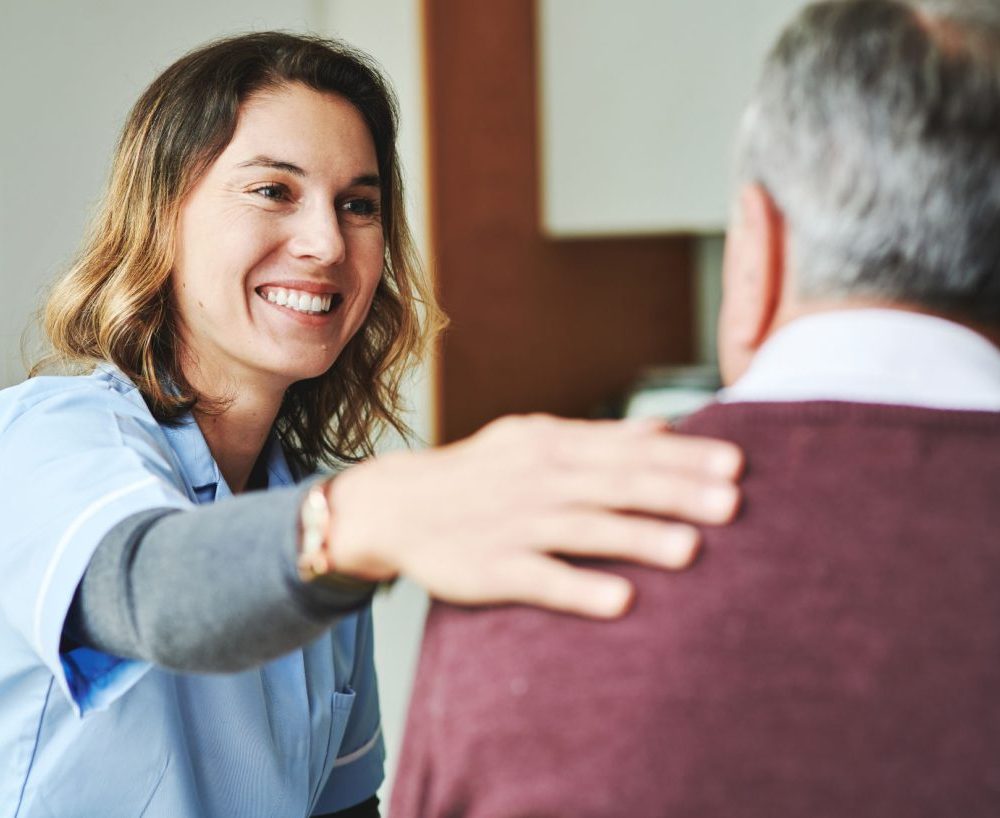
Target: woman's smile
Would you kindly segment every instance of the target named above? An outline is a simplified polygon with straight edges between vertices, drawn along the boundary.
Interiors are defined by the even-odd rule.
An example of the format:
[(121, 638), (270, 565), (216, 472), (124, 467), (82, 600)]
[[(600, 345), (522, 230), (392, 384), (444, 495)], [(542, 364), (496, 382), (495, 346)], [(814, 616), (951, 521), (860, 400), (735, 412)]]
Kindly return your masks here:
[(329, 315), (344, 302), (340, 293), (323, 288), (317, 290), (308, 288), (304, 285), (265, 285), (255, 289), (256, 294), (262, 299), (271, 304), (299, 314), (315, 317)]

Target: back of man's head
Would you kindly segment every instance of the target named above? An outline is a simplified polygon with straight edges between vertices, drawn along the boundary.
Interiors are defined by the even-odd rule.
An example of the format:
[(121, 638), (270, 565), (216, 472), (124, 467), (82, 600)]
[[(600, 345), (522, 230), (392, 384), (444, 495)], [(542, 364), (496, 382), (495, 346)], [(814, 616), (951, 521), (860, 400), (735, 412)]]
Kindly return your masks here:
[(745, 116), (738, 144), (741, 181), (760, 184), (782, 214), (797, 297), (827, 301), (861, 299), (902, 304), (990, 326), (1000, 326), (1000, 4), (992, 0), (927, 0), (921, 3), (886, 0), (835, 0), (809, 5), (790, 23), (768, 56), (758, 88)]

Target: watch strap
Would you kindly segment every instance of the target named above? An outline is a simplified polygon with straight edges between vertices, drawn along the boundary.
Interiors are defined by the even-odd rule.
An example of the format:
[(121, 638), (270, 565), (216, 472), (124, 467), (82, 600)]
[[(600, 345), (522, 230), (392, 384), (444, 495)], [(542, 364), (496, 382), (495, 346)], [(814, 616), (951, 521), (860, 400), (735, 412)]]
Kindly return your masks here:
[(313, 482), (307, 491), (300, 508), (300, 534), (297, 567), (299, 578), (307, 585), (319, 585), (333, 589), (361, 594), (374, 592), (378, 583), (338, 573), (333, 565), (329, 551), (328, 536), (333, 515), (328, 490), (333, 477)]

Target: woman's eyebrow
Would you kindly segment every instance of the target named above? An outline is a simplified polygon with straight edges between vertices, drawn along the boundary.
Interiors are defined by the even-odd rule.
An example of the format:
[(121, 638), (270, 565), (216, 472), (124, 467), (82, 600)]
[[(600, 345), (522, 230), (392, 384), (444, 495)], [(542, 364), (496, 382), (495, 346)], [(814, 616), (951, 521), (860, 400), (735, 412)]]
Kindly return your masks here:
[(378, 174), (363, 174), (353, 179), (351, 184), (354, 186), (368, 187), (381, 188), (381, 181)]
[(256, 167), (262, 167), (289, 172), (297, 176), (307, 176), (306, 171), (293, 163), (276, 159), (262, 155), (259, 155), (247, 161), (238, 164), (237, 168)]
[[(259, 155), (251, 159), (238, 164), (236, 168), (261, 167), (288, 172), (300, 177), (307, 177), (307, 172), (302, 168), (294, 163), (277, 159), (262, 155)], [(381, 188), (381, 179), (377, 173), (369, 173), (356, 176), (351, 182), (351, 186), (372, 187)]]

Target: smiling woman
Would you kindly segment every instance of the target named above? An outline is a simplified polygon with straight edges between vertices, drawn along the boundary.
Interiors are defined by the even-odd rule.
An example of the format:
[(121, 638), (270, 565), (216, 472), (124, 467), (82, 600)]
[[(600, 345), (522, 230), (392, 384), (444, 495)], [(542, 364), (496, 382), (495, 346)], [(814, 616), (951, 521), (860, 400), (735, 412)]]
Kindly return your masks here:
[[(271, 32), (212, 42), (171, 65), (136, 102), (118, 146), (106, 200), (77, 264), (53, 287), (44, 319), (54, 352), (25, 383), (0, 393), (0, 507), (6, 525), (0, 558), (0, 721), (0, 801), (22, 818), (56, 815), (233, 816), (377, 816), (383, 757), (369, 605), (376, 584), (407, 574), (439, 598), (471, 604), (522, 602), (594, 617), (618, 617), (628, 606), (632, 589), (622, 577), (570, 565), (553, 553), (627, 559), (670, 568), (686, 567), (698, 550), (697, 530), (663, 517), (722, 523), (735, 512), (740, 453), (729, 444), (670, 436), (660, 424), (588, 423), (541, 417), (500, 420), (462, 443), (370, 459), (380, 428), (404, 429), (399, 381), (444, 322), (414, 256), (403, 211), (393, 96), (369, 60), (341, 43)], [(296, 485), (320, 468), (363, 461), (354, 467)], [(43, 377), (55, 363), (78, 372)]]

